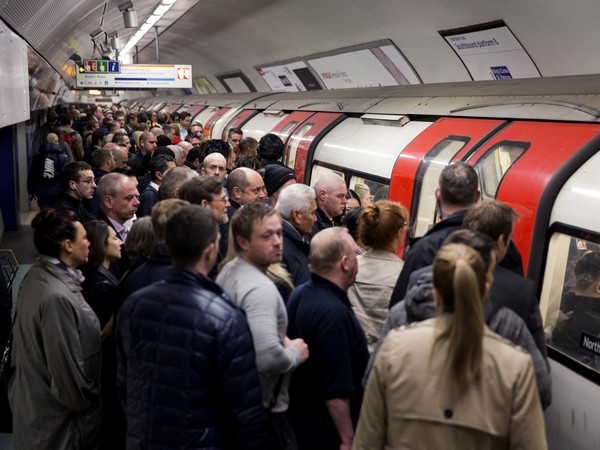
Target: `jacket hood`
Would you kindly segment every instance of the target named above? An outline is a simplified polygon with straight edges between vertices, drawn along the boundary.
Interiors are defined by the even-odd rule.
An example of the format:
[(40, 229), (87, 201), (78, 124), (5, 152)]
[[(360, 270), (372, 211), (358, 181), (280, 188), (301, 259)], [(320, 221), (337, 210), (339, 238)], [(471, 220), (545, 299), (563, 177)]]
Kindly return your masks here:
[(42, 144), (39, 150), (39, 153), (62, 153), (63, 151), (60, 146), (59, 144), (43, 143), (45, 144)]
[(436, 316), (437, 313), (433, 299), (432, 288), (433, 270), (427, 270), (418, 279), (415, 285), (409, 289), (405, 297), (405, 305), (407, 313), (408, 322), (422, 321)]

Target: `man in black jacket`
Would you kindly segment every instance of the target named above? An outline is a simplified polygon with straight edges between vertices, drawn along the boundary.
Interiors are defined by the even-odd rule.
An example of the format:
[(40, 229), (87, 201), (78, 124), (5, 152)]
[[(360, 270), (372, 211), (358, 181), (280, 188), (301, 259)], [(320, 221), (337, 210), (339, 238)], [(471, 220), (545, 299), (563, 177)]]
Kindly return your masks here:
[(194, 205), (180, 208), (166, 223), (166, 243), (176, 265), (163, 282), (151, 285), (133, 294), (120, 309), (117, 322), (118, 387), (127, 417), (127, 448), (170, 448), (265, 449), (265, 419), (261, 399), (261, 392), (250, 331), (243, 313), (229, 302), (219, 287), (206, 276), (216, 260), (218, 249), (218, 227), (214, 216), (205, 208)]
[(493, 303), (510, 309), (523, 319), (544, 359), (546, 359), (546, 345), (541, 316), (537, 300), (535, 283), (499, 264), (505, 257), (509, 248), (513, 231), (513, 224), (517, 216), (516, 212), (506, 204), (496, 200), (485, 200), (466, 211), (463, 221), (463, 228), (482, 233), (490, 237), (495, 242), (497, 264), (493, 273), (493, 280), (489, 293), (489, 297)]
[(58, 210), (70, 210), (74, 211), (79, 222), (84, 223), (95, 218), (87, 209), (84, 204), (84, 201), (92, 199), (96, 188), (95, 177), (90, 165), (82, 161), (77, 161), (66, 164), (61, 173), (61, 180), (64, 190), (63, 195), (51, 206)]
[(439, 186), (435, 192), (436, 204), (442, 220), (434, 225), (424, 236), (414, 242), (406, 256), (403, 267), (391, 297), (390, 308), (403, 299), (405, 295), (411, 273), (416, 270), (432, 264), (437, 252), (448, 235), (454, 231), (461, 229), (465, 211), (479, 200), (480, 196), (478, 176), (474, 169), (465, 162), (458, 162), (447, 166), (442, 171), (439, 178)]
[(309, 239), (313, 224), (316, 220), (315, 213), (317, 209), (314, 190), (305, 184), (293, 184), (283, 189), (280, 194), (275, 208), (280, 214), (282, 218), (283, 242), (283, 251), (282, 260), (290, 274), (296, 287), (310, 279), (309, 258)]

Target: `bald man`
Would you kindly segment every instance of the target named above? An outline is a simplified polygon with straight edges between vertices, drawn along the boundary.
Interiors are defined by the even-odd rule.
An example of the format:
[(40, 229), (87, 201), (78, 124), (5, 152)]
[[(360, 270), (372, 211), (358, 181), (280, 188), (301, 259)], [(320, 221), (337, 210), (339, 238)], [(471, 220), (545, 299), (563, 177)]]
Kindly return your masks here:
[(293, 291), (288, 301), (288, 335), (290, 339), (303, 338), (313, 356), (295, 371), (290, 384), (290, 397), (289, 414), (298, 442), (298, 449), (331, 449), (350, 448), (361, 405), (362, 391), (361, 378), (369, 358), (365, 334), (353, 313), (347, 295), (348, 288), (354, 283), (358, 269), (355, 242), (344, 227), (332, 227), (317, 233), (310, 242), (310, 258), (311, 280), (302, 284)]
[(211, 153), (204, 158), (201, 171), (202, 171), (202, 174), (209, 175), (213, 176), (219, 179), (222, 183), (227, 174), (226, 170), (227, 166), (227, 162), (225, 158), (222, 154), (218, 153)]
[(326, 228), (340, 225), (339, 218), (343, 213), (347, 201), (346, 197), (347, 189), (344, 179), (338, 175), (332, 172), (325, 172), (319, 176), (314, 185), (316, 195), (317, 207), (317, 220), (314, 225), (312, 233), (313, 235)]

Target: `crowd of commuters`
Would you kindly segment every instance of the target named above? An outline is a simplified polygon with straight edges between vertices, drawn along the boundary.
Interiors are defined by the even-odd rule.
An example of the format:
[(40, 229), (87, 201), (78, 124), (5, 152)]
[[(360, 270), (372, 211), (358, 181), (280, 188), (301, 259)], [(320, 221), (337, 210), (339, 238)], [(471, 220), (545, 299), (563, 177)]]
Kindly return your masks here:
[[(226, 140), (204, 140), (202, 125), (183, 112), (177, 116), (92, 107), (84, 117), (69, 110), (50, 115), (45, 142), (31, 162), (29, 186), (41, 209), (33, 221), (35, 247), (42, 256), (27, 274), (19, 291), (13, 333), (9, 401), (13, 411), (14, 449), (116, 449), (173, 448), (327, 450), (403, 448), (546, 449), (543, 410), (552, 400), (542, 324), (533, 282), (523, 278), (520, 257), (511, 239), (516, 212), (499, 201), (480, 201), (478, 174), (464, 162), (443, 168), (435, 194), (441, 218), (420, 240), (406, 241), (410, 221), (407, 210), (378, 191), (374, 200), (366, 183), (351, 186), (336, 172), (324, 171), (307, 187), (283, 164), (284, 142), (272, 133), (257, 140), (243, 136), (241, 128), (229, 128)], [(411, 244), (403, 261), (399, 255), (404, 244)]]

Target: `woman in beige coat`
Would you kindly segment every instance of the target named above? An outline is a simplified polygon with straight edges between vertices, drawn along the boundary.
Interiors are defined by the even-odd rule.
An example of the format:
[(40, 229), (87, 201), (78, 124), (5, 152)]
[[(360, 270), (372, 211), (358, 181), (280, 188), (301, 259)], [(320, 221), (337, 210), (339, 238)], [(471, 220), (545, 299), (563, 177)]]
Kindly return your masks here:
[(353, 449), (432, 449), (451, 448), (467, 450), (525, 449), (529, 450), (546, 449), (543, 413), (536, 390), (534, 370), (528, 354), (493, 333), (484, 325), (482, 302), (490, 283), (491, 276), (486, 271), (479, 255), (472, 249), (460, 244), (450, 244), (442, 247), (434, 262), (434, 299), (440, 313), (439, 317), (392, 331), (382, 345), (367, 384)]
[(366, 334), (369, 351), (373, 350), (388, 315), (390, 297), (403, 266), (403, 262), (396, 254), (404, 236), (408, 219), (408, 214), (405, 208), (398, 203), (382, 200), (368, 205), (362, 210), (359, 220), (358, 230), (359, 244), (368, 250), (357, 257), (359, 270), (355, 282), (348, 291), (348, 296), (355, 314)]

